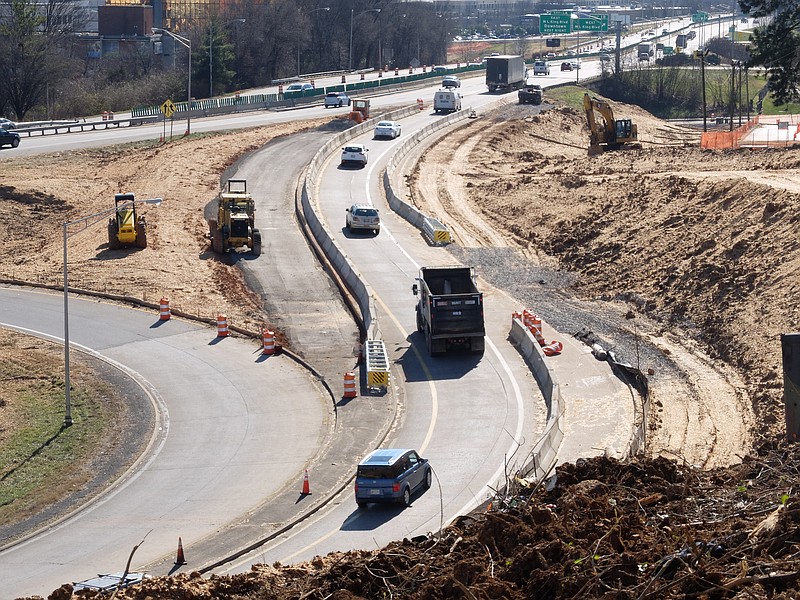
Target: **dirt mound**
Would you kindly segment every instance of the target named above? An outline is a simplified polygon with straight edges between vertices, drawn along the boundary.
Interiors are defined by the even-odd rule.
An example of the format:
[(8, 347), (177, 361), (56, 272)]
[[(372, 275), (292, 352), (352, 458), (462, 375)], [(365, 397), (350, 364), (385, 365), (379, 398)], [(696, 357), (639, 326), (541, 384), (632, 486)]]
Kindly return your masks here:
[[(117, 598), (179, 599), (183, 598), (256, 599), (336, 598), (341, 599), (389, 597), (410, 600), (432, 600), (446, 598), (505, 599), (630, 598), (795, 598), (800, 569), (796, 548), (800, 540), (800, 508), (791, 496), (793, 478), (799, 476), (796, 452), (783, 443), (766, 445), (735, 469), (702, 473), (665, 459), (635, 460), (627, 465), (603, 456), (560, 467), (543, 487), (530, 491), (520, 482), (514, 493), (495, 500), (487, 512), (463, 517), (441, 533), (394, 543), (380, 551), (337, 552), (296, 566), (254, 565), (251, 573), (205, 578), (196, 573), (156, 579), (117, 594)], [(68, 585), (51, 598), (70, 598)]]

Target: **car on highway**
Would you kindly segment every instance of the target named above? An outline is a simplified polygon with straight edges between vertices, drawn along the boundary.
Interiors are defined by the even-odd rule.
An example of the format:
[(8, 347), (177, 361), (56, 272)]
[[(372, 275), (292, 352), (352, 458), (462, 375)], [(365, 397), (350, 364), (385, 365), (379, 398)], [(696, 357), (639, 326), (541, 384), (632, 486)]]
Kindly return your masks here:
[(364, 144), (351, 144), (342, 148), (342, 152), (340, 164), (342, 165), (355, 164), (363, 167), (367, 164), (368, 160), (367, 156), (368, 150)]
[(368, 503), (400, 503), (406, 506), (410, 505), (412, 495), (418, 490), (428, 490), (432, 483), (432, 469), (428, 460), (423, 458), (413, 449), (378, 449), (371, 452), (358, 464), (354, 488), (356, 502), (359, 508), (365, 508)]
[(345, 92), (340, 91), (338, 92), (328, 92), (324, 99), (324, 108), (335, 107), (339, 107), (348, 106), (351, 104), (351, 100)]
[(542, 60), (535, 60), (533, 66), (533, 75), (549, 75), (550, 73), (549, 62)]
[(562, 62), (561, 65), (560, 70), (563, 71), (571, 71), (573, 70), (573, 66), (571, 62)]
[(0, 128), (7, 129), (15, 129), (16, 127), (16, 123), (8, 119), (4, 118), (0, 118)]
[(354, 204), (346, 210), (346, 228), (350, 233), (358, 229), (371, 231), (377, 236), (380, 231), (380, 222), (379, 211), (374, 206), (366, 204)]
[(442, 78), (441, 86), (445, 88), (461, 88), (461, 83), (460, 79), (456, 76), (452, 75), (447, 75)]
[(284, 91), (285, 94), (290, 93), (302, 93), (311, 90), (315, 90), (314, 86), (310, 83), (306, 82), (291, 83)]
[(16, 132), (9, 129), (4, 128), (0, 127), (0, 148), (7, 145), (13, 148), (18, 147), (20, 142), (20, 135)]
[(395, 121), (384, 120), (377, 123), (375, 127), (374, 134), (374, 138), (387, 138), (396, 139), (401, 133), (401, 124)]

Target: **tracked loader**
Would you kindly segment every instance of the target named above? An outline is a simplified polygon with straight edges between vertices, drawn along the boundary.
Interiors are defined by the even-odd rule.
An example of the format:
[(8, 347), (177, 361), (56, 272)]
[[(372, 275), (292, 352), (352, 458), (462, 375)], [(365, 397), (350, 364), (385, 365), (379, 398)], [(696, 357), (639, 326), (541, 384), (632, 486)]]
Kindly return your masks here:
[(134, 193), (122, 193), (114, 195), (115, 213), (108, 221), (108, 244), (110, 250), (133, 246), (143, 248), (147, 248), (147, 227), (145, 217), (137, 213)]

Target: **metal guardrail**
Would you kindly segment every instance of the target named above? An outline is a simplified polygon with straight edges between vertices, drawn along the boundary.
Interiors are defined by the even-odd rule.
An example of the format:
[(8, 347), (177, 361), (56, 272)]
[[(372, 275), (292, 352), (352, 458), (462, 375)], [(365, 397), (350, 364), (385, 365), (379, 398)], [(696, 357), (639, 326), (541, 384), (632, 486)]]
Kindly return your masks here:
[(111, 119), (99, 121), (80, 121), (55, 123), (48, 125), (42, 125), (35, 127), (26, 127), (16, 129), (17, 133), (31, 137), (37, 134), (42, 136), (66, 133), (81, 132), (142, 125), (157, 122), (163, 120), (163, 114), (162, 116), (136, 117), (125, 119)]

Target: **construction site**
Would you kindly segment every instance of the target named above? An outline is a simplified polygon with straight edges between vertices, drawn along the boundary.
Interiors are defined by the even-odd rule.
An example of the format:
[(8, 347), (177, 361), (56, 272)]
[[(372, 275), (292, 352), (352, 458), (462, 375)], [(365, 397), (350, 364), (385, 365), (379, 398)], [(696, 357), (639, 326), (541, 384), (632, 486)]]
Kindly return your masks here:
[[(800, 573), (797, 483), (800, 460), (786, 433), (780, 335), (800, 330), (800, 237), (800, 150), (790, 142), (790, 125), (782, 145), (709, 150), (700, 133), (666, 123), (633, 106), (567, 106), (546, 92), (541, 107), (508, 103), (468, 121), (426, 147), (405, 181), (410, 202), (449, 226), (454, 242), (449, 251), (475, 264), (486, 281), (534, 307), (566, 335), (577, 335), (570, 312), (586, 311), (588, 325), (651, 379), (657, 392), (651, 399), (647, 450), (627, 463), (602, 456), (559, 466), (547, 486), (516, 480), (483, 511), (462, 517), (442, 532), (399, 541), (381, 550), (339, 552), (297, 565), (255, 565), (249, 574), (205, 578), (195, 571), (147, 581), (116, 593), (115, 598), (532, 598), (795, 598)], [(98, 240), (77, 237), (70, 250), (77, 259), (71, 276), (74, 287), (135, 296), (152, 302), (166, 295), (183, 311), (207, 317), (224, 311), (234, 324), (255, 330), (272, 320), (233, 263), (196, 259), (209, 249), (226, 250), (214, 236), (230, 211), (209, 227), (208, 199), (217, 195), (223, 172), (240, 157), (283, 135), (330, 125), (328, 118), (181, 140), (164, 147), (140, 143), (124, 150), (96, 149), (4, 161), (0, 182), (0, 227), (3, 237), (0, 272), (5, 280), (59, 285), (62, 243), (54, 234), (81, 197), (81, 211), (104, 210), (117, 188), (136, 189), (138, 195), (170, 197), (181, 210), (147, 213), (147, 252), (132, 252), (119, 261), (92, 261)], [(10, 364), (22, 354), (58, 355), (58, 350), (40, 341), (4, 338), (0, 363)], [(5, 403), (0, 415), (0, 443), (21, 417)], [(243, 245), (260, 254), (260, 237), (245, 223)], [(73, 598), (70, 584), (52, 593), (53, 600)], [(591, 111), (606, 113), (597, 129), (586, 119)], [(618, 139), (609, 139), (610, 122), (623, 122)], [(286, 343), (286, 332), (276, 331), (277, 342)]]

